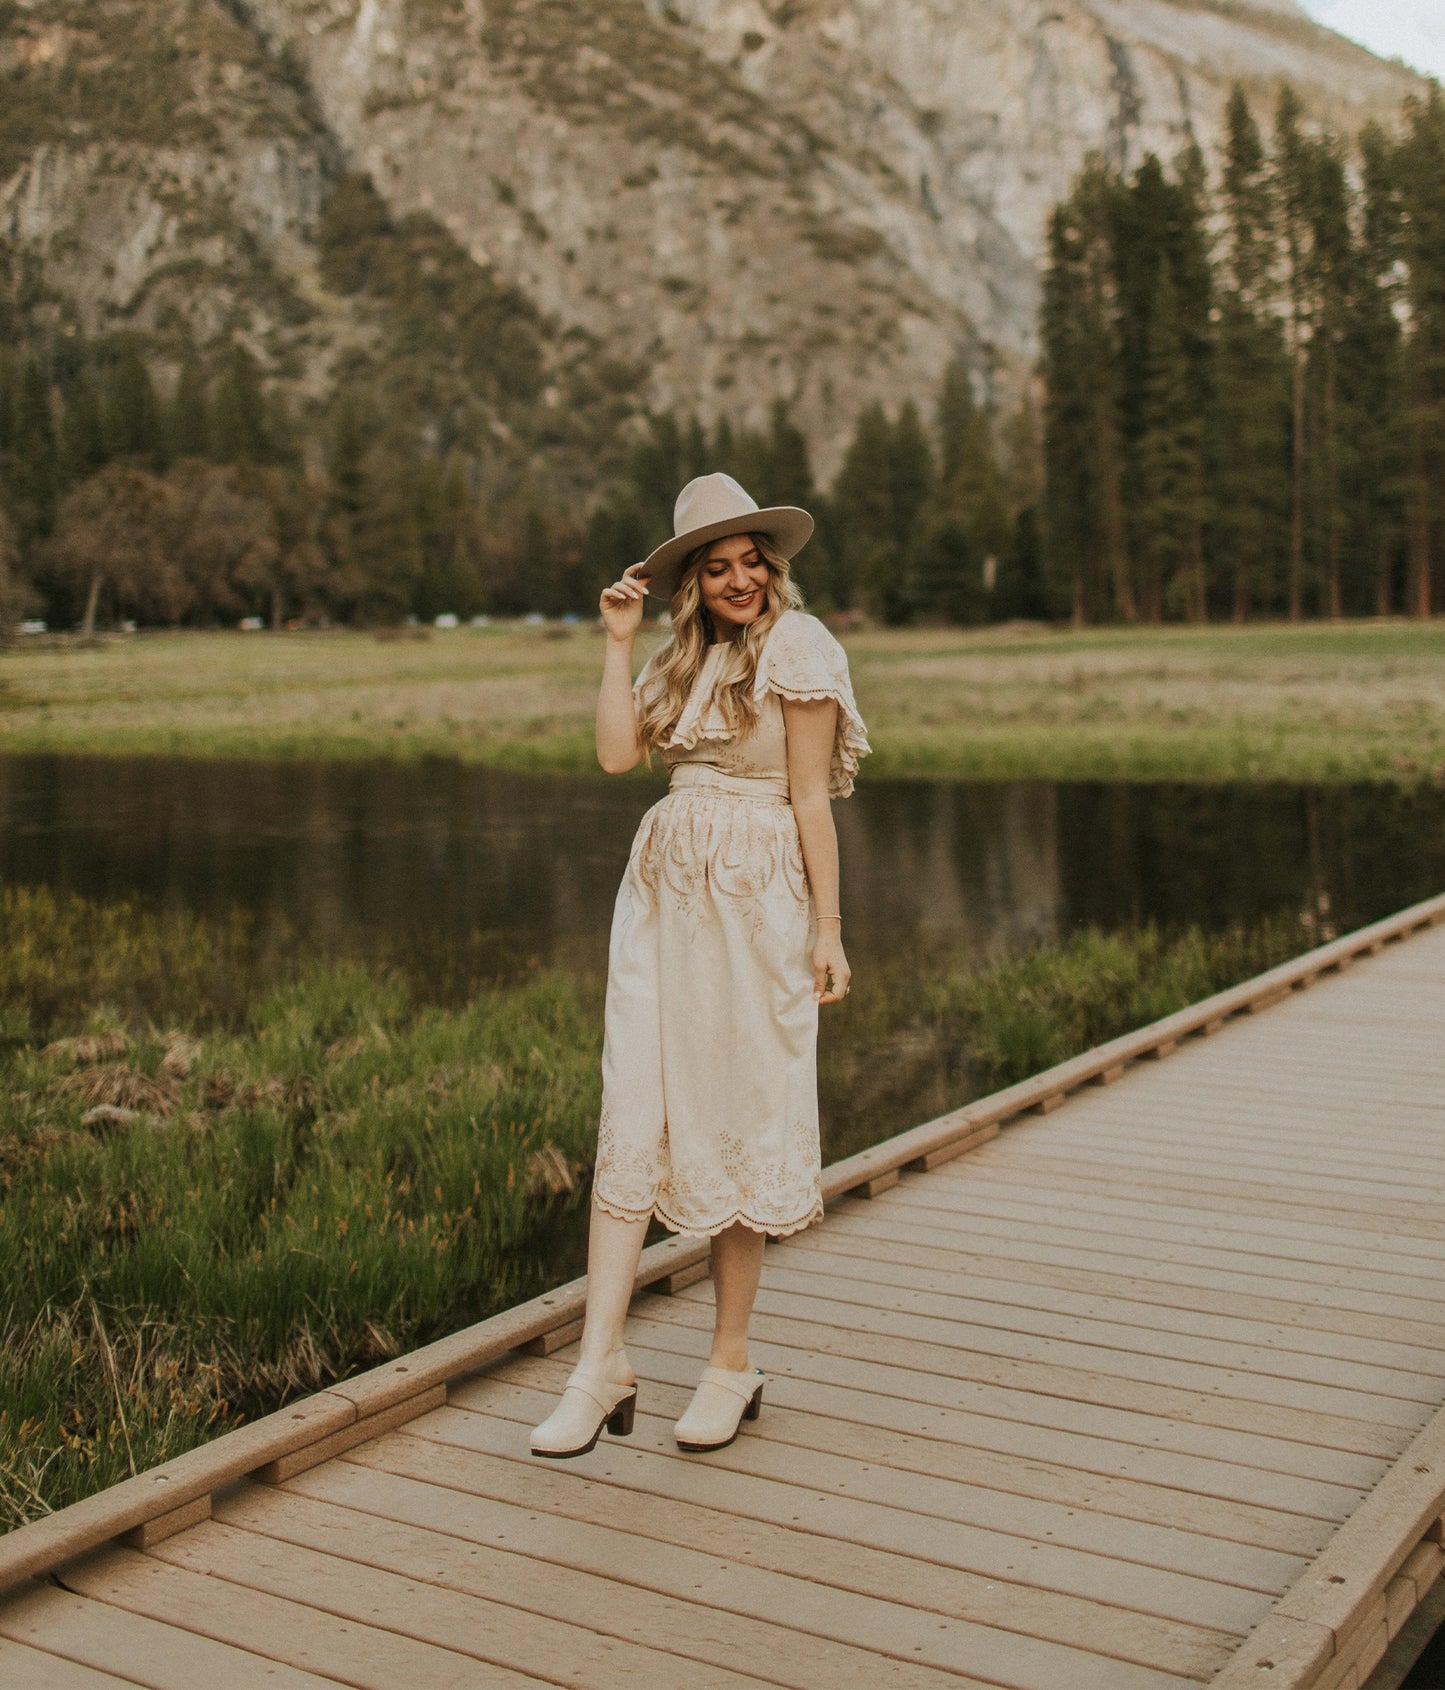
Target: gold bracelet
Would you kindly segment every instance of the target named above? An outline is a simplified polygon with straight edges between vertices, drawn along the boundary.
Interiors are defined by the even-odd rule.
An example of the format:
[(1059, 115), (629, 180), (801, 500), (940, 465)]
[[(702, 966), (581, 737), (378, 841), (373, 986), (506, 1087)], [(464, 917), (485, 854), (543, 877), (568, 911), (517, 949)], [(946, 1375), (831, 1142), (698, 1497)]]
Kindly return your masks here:
[(829, 915), (819, 914), (815, 919), (819, 921), (826, 920), (839, 922), (841, 926), (842, 919), (841, 915)]

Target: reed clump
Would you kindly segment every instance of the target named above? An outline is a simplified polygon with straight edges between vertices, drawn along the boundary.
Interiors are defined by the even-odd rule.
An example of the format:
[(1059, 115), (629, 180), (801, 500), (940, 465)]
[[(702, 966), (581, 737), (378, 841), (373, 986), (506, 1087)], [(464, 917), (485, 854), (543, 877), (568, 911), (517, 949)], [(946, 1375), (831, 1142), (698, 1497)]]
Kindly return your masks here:
[[(165, 1022), (183, 1013), (177, 983), (146, 972), (180, 962), (182, 978), (205, 981), (208, 966), (190, 950), (225, 941), (201, 923), (172, 924), (127, 905), (123, 922), (84, 901), (10, 892), (0, 895), (0, 924), (30, 965), (8, 968), (1, 988), (8, 1036), (0, 1066), (0, 1276), (10, 1293), (0, 1324), (0, 1526), (76, 1499), (279, 1404), (528, 1296), (566, 1268), (585, 1194), (597, 1104), (601, 1015), (597, 984), (548, 973), (487, 989), (451, 1008), (421, 1001), (403, 975), (340, 962), (299, 967), (234, 1013), (199, 994), (183, 1028)], [(75, 1032), (60, 1032), (64, 990), (72, 989)]]

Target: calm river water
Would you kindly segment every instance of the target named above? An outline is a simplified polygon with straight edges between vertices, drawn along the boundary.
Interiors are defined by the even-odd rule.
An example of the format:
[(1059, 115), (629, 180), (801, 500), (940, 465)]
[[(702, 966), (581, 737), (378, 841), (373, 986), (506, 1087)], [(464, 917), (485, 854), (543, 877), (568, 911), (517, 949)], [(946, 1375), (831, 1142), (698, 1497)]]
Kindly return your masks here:
[[(512, 775), (453, 763), (258, 763), (26, 756), (0, 758), (0, 879), (107, 897), (138, 893), (148, 901), (218, 916), (239, 904), (266, 930), (288, 928), (322, 951), (395, 958), (437, 979), (464, 980), (526, 955), (586, 966), (603, 964), (613, 899), (638, 819), (663, 788), (646, 780)], [(846, 933), (855, 970), (913, 949), (981, 956), (1091, 924), (1224, 925), (1278, 911), (1321, 909), (1341, 932), (1445, 887), (1445, 791), (1384, 788), (865, 781), (853, 799), (835, 806), (843, 850)]]

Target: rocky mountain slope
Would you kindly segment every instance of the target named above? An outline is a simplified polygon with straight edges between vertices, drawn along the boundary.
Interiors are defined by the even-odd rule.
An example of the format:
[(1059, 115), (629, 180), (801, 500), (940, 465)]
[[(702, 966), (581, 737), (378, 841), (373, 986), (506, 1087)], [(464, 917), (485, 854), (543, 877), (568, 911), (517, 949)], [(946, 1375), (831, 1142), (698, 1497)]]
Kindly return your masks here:
[(636, 404), (760, 418), (776, 396), (790, 400), (828, 470), (863, 402), (932, 394), (943, 363), (963, 348), (985, 384), (1007, 392), (1032, 360), (1045, 217), (1091, 149), (1129, 166), (1150, 149), (1172, 157), (1190, 137), (1213, 150), (1229, 83), (1242, 77), (1266, 108), (1279, 78), (1292, 80), (1317, 118), (1345, 129), (1394, 113), (1418, 80), (1311, 23), (1289, 0), (83, 0), (0, 0), (0, 230), (29, 266), (20, 282), (93, 330), (133, 324), (163, 338), (189, 324), (203, 341), (240, 332), (277, 368), (319, 392), (340, 360), (376, 332), (361, 308), (322, 283), (314, 241), (318, 208), (342, 170), (368, 171), (393, 214), (430, 213), (477, 264), (524, 293), (547, 318), (552, 342), (630, 373)]

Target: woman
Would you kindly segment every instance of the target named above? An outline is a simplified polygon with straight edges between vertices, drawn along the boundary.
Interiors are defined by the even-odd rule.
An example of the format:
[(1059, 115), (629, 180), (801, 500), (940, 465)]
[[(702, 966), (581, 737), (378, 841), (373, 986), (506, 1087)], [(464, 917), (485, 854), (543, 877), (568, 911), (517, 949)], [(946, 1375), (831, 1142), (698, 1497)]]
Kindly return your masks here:
[[(637, 1387), (622, 1336), (647, 1223), (655, 1214), (672, 1230), (711, 1237), (716, 1314), (710, 1361), (675, 1435), (684, 1450), (720, 1449), (760, 1410), (763, 1377), (750, 1363), (747, 1334), (767, 1237), (795, 1232), (822, 1214), (815, 1061), (818, 1007), (845, 997), (851, 977), (841, 938), (837, 844), (829, 800), (850, 793), (858, 761), (869, 750), (841, 646), (803, 606), (789, 563), (813, 531), (808, 513), (788, 506), (763, 510), (731, 477), (714, 473), (690, 482), (676, 501), (674, 536), (600, 595), (607, 647), (596, 720), (597, 757), (610, 774), (629, 770), (656, 748), (671, 773), (671, 791), (643, 817), (614, 910), (606, 1006), (602, 1109), (589, 1244), (587, 1308), (578, 1364), (554, 1413), (531, 1434), (534, 1455), (562, 1458), (591, 1450), (604, 1424), (616, 1435), (631, 1432)], [(632, 647), (649, 591), (671, 603), (671, 636), (630, 683)]]

